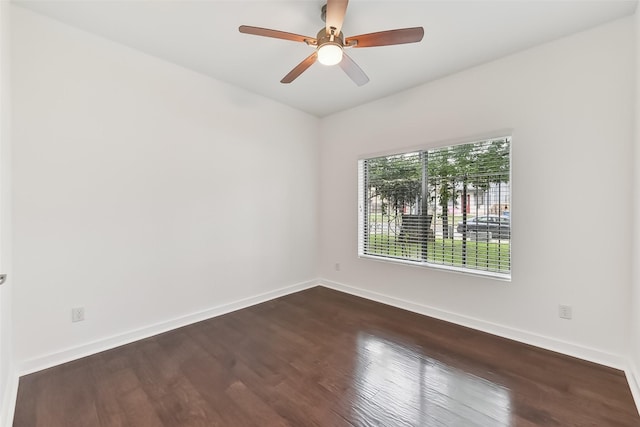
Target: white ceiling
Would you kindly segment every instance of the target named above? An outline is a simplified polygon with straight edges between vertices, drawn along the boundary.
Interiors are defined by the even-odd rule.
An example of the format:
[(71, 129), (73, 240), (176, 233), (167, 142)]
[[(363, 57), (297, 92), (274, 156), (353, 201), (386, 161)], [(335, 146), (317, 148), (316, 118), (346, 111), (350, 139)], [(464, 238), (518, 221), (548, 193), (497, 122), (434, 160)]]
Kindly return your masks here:
[(344, 35), (348, 36), (397, 28), (424, 26), (425, 36), (422, 43), (348, 50), (349, 54), (371, 78), (368, 84), (359, 88), (337, 67), (327, 67), (316, 63), (289, 86), (279, 83), (282, 77), (310, 53), (312, 48), (300, 43), (241, 34), (237, 27), (242, 24), (276, 29), (314, 37), (324, 25), (319, 15), (323, 0), (273, 1), (268, 0), (246, 1), (129, 0), (15, 1), (16, 4), (120, 43), (278, 101), (320, 117), (358, 105), (524, 49), (634, 13), (638, 1), (592, 0), (549, 1), (502, 0), (442, 1), (421, 0), (405, 1), (373, 1), (351, 0), (343, 26)]

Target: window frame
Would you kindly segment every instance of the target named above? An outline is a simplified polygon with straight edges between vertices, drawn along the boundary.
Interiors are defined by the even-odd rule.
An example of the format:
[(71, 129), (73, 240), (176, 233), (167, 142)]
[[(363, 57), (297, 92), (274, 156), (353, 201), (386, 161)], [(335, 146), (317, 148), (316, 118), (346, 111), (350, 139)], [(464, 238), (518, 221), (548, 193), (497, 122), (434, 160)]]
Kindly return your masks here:
[[(513, 247), (512, 243), (513, 233), (512, 225), (513, 221), (512, 193), (513, 189), (513, 133), (509, 131), (481, 137), (461, 139), (428, 146), (420, 146), (386, 151), (381, 153), (370, 153), (358, 156), (358, 186), (357, 190), (358, 198), (358, 237), (357, 242), (358, 258), (399, 265), (447, 271), (460, 274), (493, 279), (510, 282), (513, 274)], [(467, 144), (477, 144), (501, 139), (505, 139), (509, 142), (508, 153), (509, 168), (508, 173), (508, 181), (498, 185), (506, 185), (509, 193), (508, 200), (508, 210), (509, 214), (506, 219), (509, 225), (509, 233), (508, 246), (509, 254), (508, 261), (510, 269), (506, 272), (472, 268), (464, 266), (442, 264), (425, 260), (415, 260), (399, 257), (365, 253), (365, 248), (368, 243), (365, 237), (365, 229), (370, 221), (366, 218), (368, 209), (365, 199), (367, 177), (363, 169), (366, 161), (378, 158), (400, 156), (415, 153), (429, 152)], [(422, 175), (423, 197), (425, 193), (428, 177)], [(486, 209), (483, 213), (475, 217), (487, 217), (491, 215)], [(450, 227), (456, 228), (455, 216)], [(484, 196), (478, 206), (485, 206)], [(486, 194), (488, 190), (480, 190)], [(429, 167), (424, 162), (424, 168)], [(434, 216), (434, 228), (436, 220)]]

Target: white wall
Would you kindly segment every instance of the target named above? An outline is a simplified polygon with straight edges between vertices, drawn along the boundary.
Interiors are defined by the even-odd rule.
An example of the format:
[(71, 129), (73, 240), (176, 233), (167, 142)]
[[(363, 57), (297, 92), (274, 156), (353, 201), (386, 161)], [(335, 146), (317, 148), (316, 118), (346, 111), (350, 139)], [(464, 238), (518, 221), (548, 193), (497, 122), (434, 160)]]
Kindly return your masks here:
[(10, 14), (11, 9), (8, 2), (0, 2), (0, 271), (9, 275), (6, 283), (0, 287), (0, 426), (9, 424), (8, 420), (12, 417), (17, 385), (17, 378), (13, 363), (12, 334), (12, 280), (13, 276), (11, 268), (11, 139), (10, 126), (11, 122), (10, 73)]
[[(324, 119), (322, 123), (320, 216), (321, 220), (320, 274), (329, 285), (457, 322), (622, 368), (626, 359), (629, 318), (630, 248), (633, 106), (633, 20), (628, 18), (556, 41)], [(503, 129), (512, 129), (512, 217), (512, 282), (507, 282), (436, 270), (357, 258), (357, 158), (362, 155), (419, 146), (430, 147), (484, 135)], [(572, 321), (558, 319), (558, 304), (573, 305)], [(335, 262), (341, 264), (340, 272), (334, 269)]]
[[(317, 148), (318, 119), (279, 104), (13, 6), (13, 27), (14, 233), (15, 351), (23, 373), (217, 312), (217, 307), (233, 308), (292, 289), (308, 285), (316, 276)], [(70, 309), (85, 306), (87, 321), (71, 324)]]
[(635, 125), (634, 164), (633, 221), (634, 226), (632, 258), (632, 297), (631, 302), (632, 324), (630, 344), (631, 360), (630, 384), (637, 403), (640, 408), (640, 75), (640, 7), (637, 7), (635, 15), (635, 73), (636, 77), (635, 94)]

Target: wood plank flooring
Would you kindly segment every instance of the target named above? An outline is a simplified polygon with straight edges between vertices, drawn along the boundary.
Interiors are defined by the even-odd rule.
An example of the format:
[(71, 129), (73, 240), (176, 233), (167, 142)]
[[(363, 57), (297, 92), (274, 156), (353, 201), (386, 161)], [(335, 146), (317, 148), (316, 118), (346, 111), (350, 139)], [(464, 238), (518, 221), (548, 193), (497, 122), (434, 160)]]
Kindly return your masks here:
[(230, 427), (309, 426), (599, 426), (640, 426), (640, 420), (623, 372), (472, 330), (324, 288), (317, 287), (20, 378), (14, 427), (171, 426), (226, 426)]

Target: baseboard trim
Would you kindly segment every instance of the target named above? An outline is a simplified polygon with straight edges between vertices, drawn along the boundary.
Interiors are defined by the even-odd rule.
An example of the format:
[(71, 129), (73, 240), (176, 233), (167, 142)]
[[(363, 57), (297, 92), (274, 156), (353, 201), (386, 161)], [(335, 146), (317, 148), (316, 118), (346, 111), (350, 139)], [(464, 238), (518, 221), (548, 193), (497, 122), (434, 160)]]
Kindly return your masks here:
[(630, 389), (638, 411), (640, 415), (640, 371), (638, 371), (637, 366), (631, 361), (629, 361), (625, 373)]
[(191, 324), (255, 305), (283, 296), (317, 286), (317, 280), (310, 280), (232, 302), (151, 325), (131, 331), (96, 340), (88, 343), (48, 354), (21, 362), (18, 370), (19, 376), (26, 375), (32, 373), (94, 354), (130, 343)]
[(535, 346), (625, 371), (637, 408), (640, 408), (640, 378), (639, 371), (623, 357), (603, 351), (514, 328), (489, 322), (371, 291), (324, 279), (318, 279), (299, 283), (190, 314), (117, 335), (97, 340), (78, 346), (66, 349), (21, 362), (10, 381), (3, 397), (0, 415), (0, 421), (12, 419), (14, 413), (8, 414), (15, 406), (19, 376), (25, 375), (130, 343), (194, 323), (205, 320), (316, 286), (322, 286), (417, 313)]
[(0, 426), (4, 426), (8, 427), (13, 425), (13, 421), (17, 396), (19, 380), (19, 376), (14, 368), (10, 367), (7, 383), (2, 391), (2, 396), (0, 412)]
[(574, 357), (610, 367), (624, 371), (628, 364), (622, 356), (605, 352), (600, 350), (573, 343), (561, 341), (553, 338), (522, 330), (446, 311), (440, 309), (367, 290), (324, 279), (319, 279), (319, 284), (332, 289), (382, 303), (470, 328), (520, 342)]

